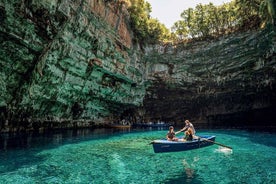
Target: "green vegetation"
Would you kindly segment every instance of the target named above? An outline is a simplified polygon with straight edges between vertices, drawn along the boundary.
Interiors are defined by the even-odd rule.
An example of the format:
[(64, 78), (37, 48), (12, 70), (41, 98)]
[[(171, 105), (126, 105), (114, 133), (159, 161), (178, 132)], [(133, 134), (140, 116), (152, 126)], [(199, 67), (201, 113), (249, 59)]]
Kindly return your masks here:
[(210, 2), (208, 5), (198, 4), (194, 9), (190, 8), (183, 11), (181, 15), (182, 19), (176, 22), (172, 28), (171, 27), (172, 33), (162, 24), (158, 20), (150, 18), (151, 9), (151, 5), (144, 0), (124, 0), (128, 6), (128, 10), (130, 14), (130, 18), (131, 26), (134, 32), (134, 36), (137, 42), (144, 44), (172, 41), (181, 41), (189, 39), (201, 39), (212, 38), (238, 31), (243, 31), (251, 29), (258, 29), (265, 26), (268, 23), (275, 23), (275, 6), (276, 0), (234, 0), (230, 3), (226, 3), (220, 6), (216, 6)]
[(199, 38), (203, 39), (212, 37), (216, 37), (227, 34), (237, 31), (243, 31), (251, 29), (257, 29), (264, 26), (269, 22), (273, 23), (273, 14), (275, 12), (275, 8), (273, 8), (273, 0), (235, 0), (229, 3), (226, 3), (220, 6), (215, 6), (211, 3), (204, 5), (200, 4), (195, 7), (195, 9), (190, 8), (183, 11), (181, 15), (182, 19), (176, 22), (172, 28), (172, 30), (178, 40), (183, 40), (191, 38)]
[(131, 27), (132, 27), (137, 42), (145, 44), (150, 43), (156, 43), (160, 41), (165, 42), (169, 40), (171, 35), (169, 30), (165, 27), (165, 25), (160, 23), (157, 19), (154, 19), (150, 17), (151, 9), (151, 5), (147, 2), (143, 0), (128, 0), (127, 2), (128, 6), (128, 10), (130, 14)]

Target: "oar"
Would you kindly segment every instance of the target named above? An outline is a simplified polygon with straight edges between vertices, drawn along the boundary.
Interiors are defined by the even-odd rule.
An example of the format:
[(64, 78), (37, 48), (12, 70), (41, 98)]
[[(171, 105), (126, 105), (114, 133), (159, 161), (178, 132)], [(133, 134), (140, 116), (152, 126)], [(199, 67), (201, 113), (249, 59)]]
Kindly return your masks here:
[(223, 144), (216, 142), (205, 138), (197, 137), (207, 142), (209, 142), (219, 145), (223, 147), (225, 147), (229, 149), (232, 149), (232, 147), (227, 146)]
[(175, 132), (175, 134), (177, 134), (183, 131), (180, 131), (182, 130)]

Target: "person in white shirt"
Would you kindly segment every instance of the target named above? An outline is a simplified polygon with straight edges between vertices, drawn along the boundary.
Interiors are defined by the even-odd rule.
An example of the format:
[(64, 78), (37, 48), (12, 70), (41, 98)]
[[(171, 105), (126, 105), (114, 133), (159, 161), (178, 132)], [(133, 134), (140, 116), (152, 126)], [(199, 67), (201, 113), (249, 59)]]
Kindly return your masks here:
[(180, 130), (181, 131), (176, 132), (176, 134), (180, 132), (182, 132), (188, 130), (190, 128), (192, 131), (192, 135), (194, 136), (196, 132), (194, 127), (192, 123), (188, 120), (185, 120), (185, 127)]

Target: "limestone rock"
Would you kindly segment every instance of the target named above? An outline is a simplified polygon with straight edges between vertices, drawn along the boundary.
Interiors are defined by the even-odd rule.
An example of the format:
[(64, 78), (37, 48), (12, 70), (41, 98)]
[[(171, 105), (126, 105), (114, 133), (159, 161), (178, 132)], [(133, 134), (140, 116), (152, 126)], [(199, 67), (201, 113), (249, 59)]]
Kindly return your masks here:
[[(136, 68), (140, 61), (136, 58), (131, 39), (131, 31), (128, 27), (127, 13), (125, 9), (116, 7), (116, 4), (111, 4), (104, 1), (92, 1), (88, 0), (80, 1), (51, 1), (47, 0), (37, 1), (24, 1), (12, 0), (0, 2), (0, 74), (1, 94), (0, 99), (1, 117), (1, 126), (2, 130), (6, 127), (18, 129), (22, 126), (26, 129), (49, 127), (69, 127), (99, 124), (108, 121), (117, 121), (122, 113), (130, 108), (141, 105), (145, 92), (143, 81), (143, 68)], [(11, 123), (8, 125), (2, 123), (7, 120)]]
[[(144, 103), (147, 112), (146, 119), (162, 119), (163, 121), (182, 122), (184, 118), (188, 118), (198, 122), (221, 123), (235, 126), (239, 126), (238, 123), (251, 121), (255, 123), (259, 121), (271, 125), (275, 118), (276, 102), (275, 87), (276, 81), (276, 61), (275, 56), (276, 50), (276, 44), (275, 28), (269, 27), (263, 30), (232, 34), (216, 40), (195, 42), (176, 45), (157, 45), (147, 48), (145, 59), (148, 66), (147, 71), (147, 78), (154, 83), (148, 90)], [(255, 112), (265, 112), (258, 115)]]

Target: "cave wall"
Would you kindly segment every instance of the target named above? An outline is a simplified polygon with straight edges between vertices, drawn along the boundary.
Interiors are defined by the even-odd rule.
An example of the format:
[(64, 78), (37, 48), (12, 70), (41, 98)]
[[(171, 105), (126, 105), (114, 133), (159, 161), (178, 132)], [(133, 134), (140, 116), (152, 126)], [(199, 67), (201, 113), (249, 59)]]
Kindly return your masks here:
[(120, 115), (142, 104), (145, 91), (143, 79), (143, 66), (140, 62), (139, 55), (132, 42), (132, 33), (129, 27), (128, 13), (124, 5), (114, 1), (92, 0), (70, 0), (66, 1), (50, 0), (37, 1), (33, 0), (0, 0), (0, 128), (2, 132), (44, 128), (75, 127), (91, 126), (120, 120)]
[(259, 122), (269, 125), (274, 123), (276, 109), (275, 80), (276, 65), (275, 56), (275, 27), (271, 26), (259, 31), (253, 30), (243, 33), (238, 33), (211, 40), (188, 42), (177, 44), (152, 45), (146, 47), (144, 52), (132, 42), (132, 32), (129, 26), (129, 16), (125, 6), (118, 1), (90, 0), (70, 0), (66, 1), (48, 0), (37, 1), (33, 0), (0, 0), (0, 131), (3, 132), (38, 129), (97, 126), (126, 119), (135, 122), (163, 121), (175, 123), (182, 123), (184, 119), (189, 118), (194, 122), (212, 126), (223, 124), (238, 126), (240, 122), (249, 125)]
[(199, 124), (214, 126), (221, 125), (238, 126), (242, 123), (248, 125), (258, 124), (273, 125), (275, 120), (276, 100), (276, 44), (275, 27), (269, 26), (262, 30), (252, 30), (242, 33), (237, 33), (219, 38), (215, 40), (209, 40), (192, 42), (176, 45), (171, 44), (148, 46), (145, 57), (147, 67), (147, 77), (151, 82), (152, 85), (148, 88), (146, 96), (144, 100), (145, 113), (145, 119), (169, 121), (180, 123), (187, 118)]

